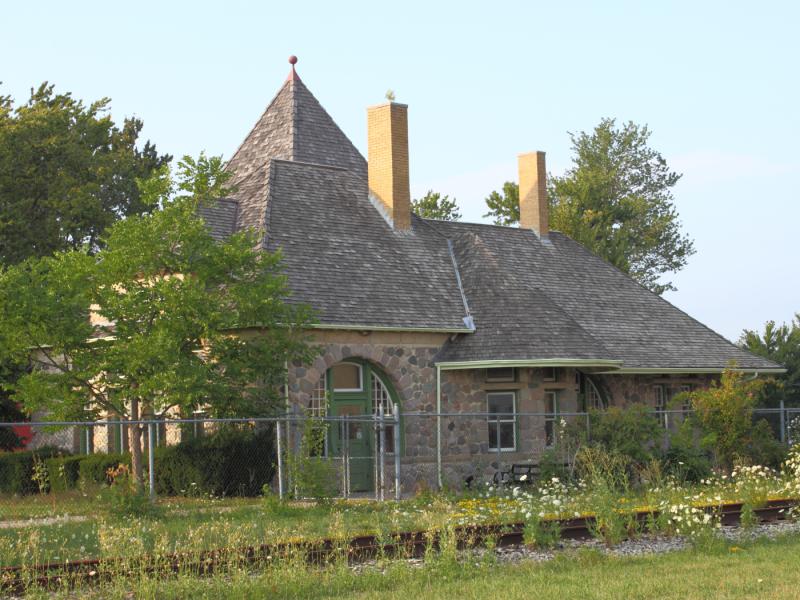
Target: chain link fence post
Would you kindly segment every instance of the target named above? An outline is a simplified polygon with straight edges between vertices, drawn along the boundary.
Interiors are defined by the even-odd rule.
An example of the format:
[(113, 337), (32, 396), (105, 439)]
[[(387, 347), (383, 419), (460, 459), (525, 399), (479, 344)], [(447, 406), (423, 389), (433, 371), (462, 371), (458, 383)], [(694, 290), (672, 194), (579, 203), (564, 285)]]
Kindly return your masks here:
[(785, 444), (786, 440), (786, 416), (785, 403), (783, 397), (780, 400), (780, 442)]
[(400, 441), (401, 432), (399, 408), (397, 404), (393, 404), (394, 430), (393, 440), (394, 444), (394, 460), (395, 500), (399, 501), (401, 497), (400, 479), (401, 475), (401, 464), (400, 459), (401, 445)]
[(385, 418), (383, 401), (379, 405), (379, 454), (380, 466), (379, 470), (380, 482), (380, 499), (381, 501), (385, 500), (385, 488), (386, 484), (385, 475), (385, 447), (386, 443), (385, 432)]
[(351, 490), (350, 453), (349, 445), (350, 435), (350, 424), (347, 416), (345, 416), (343, 421), (345, 434), (344, 437), (344, 450), (343, 450), (345, 474), (345, 498), (349, 498)]
[(155, 502), (156, 498), (155, 481), (155, 435), (156, 425), (151, 416), (151, 418), (148, 424), (148, 457), (149, 495), (151, 502)]
[(282, 436), (282, 430), (280, 416), (276, 422), (275, 434), (276, 442), (278, 491), (279, 499), (284, 500), (283, 468), (283, 459)]
[(502, 455), (500, 429), (500, 418), (498, 414), (495, 421), (496, 426), (495, 437), (496, 444), (497, 462), (498, 486), (502, 488), (503, 487), (503, 483), (502, 466), (501, 461)]

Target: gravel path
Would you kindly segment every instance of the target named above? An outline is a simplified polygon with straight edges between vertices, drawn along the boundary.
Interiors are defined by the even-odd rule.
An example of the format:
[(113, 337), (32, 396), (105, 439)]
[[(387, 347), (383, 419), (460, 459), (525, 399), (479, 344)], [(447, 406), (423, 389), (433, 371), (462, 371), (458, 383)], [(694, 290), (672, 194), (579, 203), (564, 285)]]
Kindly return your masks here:
[[(626, 540), (614, 546), (608, 546), (597, 539), (581, 540), (563, 540), (555, 550), (545, 550), (531, 549), (524, 546), (515, 546), (495, 549), (495, 553), (501, 562), (514, 562), (524, 560), (544, 561), (552, 559), (558, 552), (583, 548), (592, 548), (611, 556), (636, 556), (676, 551), (687, 548), (691, 545), (685, 538), (675, 537), (651, 536), (646, 535), (636, 539)], [(758, 524), (749, 529), (726, 526), (721, 528), (721, 534), (724, 539), (731, 541), (744, 541), (762, 538), (774, 538), (780, 535), (800, 533), (800, 521), (778, 521), (774, 522)]]
[(39, 526), (45, 526), (71, 522), (80, 522), (88, 520), (90, 516), (84, 515), (59, 515), (61, 516), (43, 517), (32, 517), (28, 519), (20, 520), (0, 521), (0, 529), (9, 529)]
[[(629, 557), (664, 553), (682, 550), (690, 547), (690, 543), (685, 538), (644, 535), (638, 538), (624, 541), (611, 547), (596, 539), (578, 540), (563, 540), (553, 549), (536, 549), (521, 545), (497, 548), (492, 551), (500, 563), (513, 563), (526, 561), (543, 562), (551, 560), (559, 553), (581, 549), (594, 549), (610, 556)], [(793, 534), (800, 534), (800, 521), (778, 521), (759, 524), (749, 529), (727, 526), (721, 528), (721, 536), (728, 541), (746, 541), (761, 538), (774, 538), (782, 535)], [(367, 569), (382, 568), (375, 560), (351, 566), (354, 571), (359, 572)], [(475, 549), (463, 553), (463, 559), (483, 557), (488, 550), (482, 549)], [(413, 558), (406, 561), (413, 566), (421, 566), (425, 559)]]

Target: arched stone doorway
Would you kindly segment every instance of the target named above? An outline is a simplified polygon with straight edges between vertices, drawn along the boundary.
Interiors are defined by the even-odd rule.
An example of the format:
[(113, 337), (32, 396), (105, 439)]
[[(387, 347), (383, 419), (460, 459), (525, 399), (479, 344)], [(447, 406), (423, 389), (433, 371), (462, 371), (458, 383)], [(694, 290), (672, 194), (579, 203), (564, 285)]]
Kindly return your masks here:
[[(379, 414), (382, 407), (384, 415), (391, 417), (395, 405), (399, 405), (399, 398), (388, 376), (376, 365), (363, 359), (348, 358), (330, 367), (318, 381), (307, 407), (309, 415), (320, 416), (348, 417), (353, 420), (345, 424), (331, 422), (328, 432), (328, 450), (331, 456), (342, 456), (346, 446), (350, 461), (350, 491), (369, 491), (374, 489), (374, 472), (376, 451), (378, 446), (375, 431), (370, 421), (357, 419)], [(394, 425), (386, 425), (385, 430), (385, 451), (388, 456), (394, 456), (395, 436), (402, 436)]]

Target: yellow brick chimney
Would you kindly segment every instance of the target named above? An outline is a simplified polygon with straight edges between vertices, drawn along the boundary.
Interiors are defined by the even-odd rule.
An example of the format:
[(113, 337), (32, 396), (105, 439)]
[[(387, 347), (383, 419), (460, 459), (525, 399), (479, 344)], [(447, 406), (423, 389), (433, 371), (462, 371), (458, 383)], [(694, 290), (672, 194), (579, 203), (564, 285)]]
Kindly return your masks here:
[(542, 238), (547, 238), (549, 231), (549, 208), (546, 183), (546, 175), (545, 152), (538, 151), (518, 155), (520, 226), (527, 229), (532, 229)]
[(411, 201), (410, 197), (408, 135), (407, 105), (391, 102), (367, 108), (368, 124), (368, 183), (371, 194), (385, 207), (389, 219), (396, 230), (408, 230), (411, 225)]

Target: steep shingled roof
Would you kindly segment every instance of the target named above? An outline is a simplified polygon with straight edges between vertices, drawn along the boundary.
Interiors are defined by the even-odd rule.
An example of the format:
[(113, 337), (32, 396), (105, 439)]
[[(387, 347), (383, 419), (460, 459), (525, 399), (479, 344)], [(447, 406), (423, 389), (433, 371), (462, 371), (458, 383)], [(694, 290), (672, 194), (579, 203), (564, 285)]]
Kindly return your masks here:
[(532, 231), (488, 225), (439, 222), (412, 217), (412, 229), (398, 232), (387, 223), (368, 196), (366, 162), (297, 76), (290, 76), (228, 164), (238, 189), (232, 198), (202, 212), (214, 235), (221, 238), (234, 229), (256, 228), (264, 232), (263, 245), (268, 250), (282, 249), (293, 301), (308, 303), (317, 311), (321, 324), (367, 328), (380, 327), (465, 331), (464, 319), (467, 301), (477, 330), (459, 335), (440, 352), (439, 362), (503, 360), (580, 360), (619, 361), (624, 369), (722, 369), (733, 359), (743, 368), (760, 370), (780, 368), (776, 364), (745, 352), (648, 290), (564, 235), (552, 231), (549, 244), (544, 244)]
[[(454, 362), (498, 359), (546, 358), (603, 358), (622, 360), (624, 369), (723, 369), (732, 359), (742, 368), (773, 369), (779, 365), (744, 351), (638, 283), (563, 234), (551, 231), (548, 244), (543, 243), (531, 230), (474, 224), (437, 222), (434, 226), (454, 242), (465, 287), (477, 328), (475, 336), (462, 336), (450, 345), (439, 359)], [(468, 258), (480, 248), (480, 258)]]
[(463, 320), (464, 312), (454, 267), (448, 251), (447, 241), (434, 230), (415, 217), (411, 231), (403, 232), (393, 230), (368, 199), (365, 179), (344, 169), (304, 163), (277, 160), (272, 163), (271, 193), (269, 198), (267, 248), (270, 252), (281, 248), (294, 300), (311, 304), (318, 311), (320, 323), (387, 327), (446, 329), (466, 330)]
[(297, 76), (288, 78), (226, 166), (235, 174), (230, 183), (239, 189), (231, 197), (240, 203), (238, 223), (239, 228), (263, 229), (264, 225), (270, 174), (270, 160), (277, 159), (304, 162), (345, 168), (366, 180), (367, 174), (366, 161), (301, 80)]

